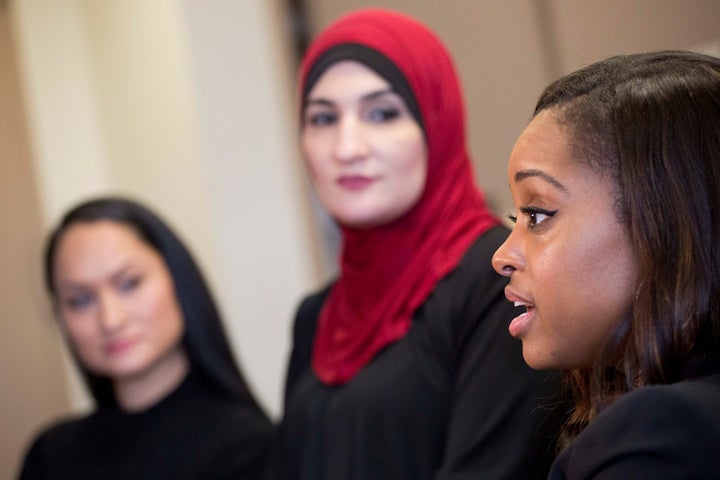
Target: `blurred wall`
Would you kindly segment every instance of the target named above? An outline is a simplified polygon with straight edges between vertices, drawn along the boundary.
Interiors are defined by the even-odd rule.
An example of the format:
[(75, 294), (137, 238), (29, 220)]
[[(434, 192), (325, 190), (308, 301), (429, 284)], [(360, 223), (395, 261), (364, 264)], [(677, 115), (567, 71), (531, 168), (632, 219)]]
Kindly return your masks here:
[(11, 479), (25, 440), (45, 420), (69, 409), (68, 388), (61, 358), (61, 350), (54, 326), (48, 319), (48, 311), (41, 292), (40, 259), (41, 215), (30, 152), (14, 46), (7, 8), (0, 3), (0, 222), (2, 233), (0, 237), (0, 479)]

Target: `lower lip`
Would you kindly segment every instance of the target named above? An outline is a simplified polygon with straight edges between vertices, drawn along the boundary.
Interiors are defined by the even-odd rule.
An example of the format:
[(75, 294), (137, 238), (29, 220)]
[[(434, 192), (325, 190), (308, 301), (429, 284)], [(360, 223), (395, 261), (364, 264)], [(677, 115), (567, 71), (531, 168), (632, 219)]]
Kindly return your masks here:
[(529, 323), (534, 315), (534, 309), (532, 309), (514, 318), (511, 322), (509, 326), (509, 331), (512, 336), (517, 338), (522, 337), (525, 332)]
[(356, 191), (362, 190), (366, 188), (373, 183), (373, 179), (365, 177), (343, 177), (338, 180), (338, 184), (343, 188), (347, 190)]
[(106, 345), (104, 349), (105, 353), (109, 355), (114, 355), (122, 353), (129, 349), (135, 342), (132, 340), (123, 340), (121, 341), (117, 341)]

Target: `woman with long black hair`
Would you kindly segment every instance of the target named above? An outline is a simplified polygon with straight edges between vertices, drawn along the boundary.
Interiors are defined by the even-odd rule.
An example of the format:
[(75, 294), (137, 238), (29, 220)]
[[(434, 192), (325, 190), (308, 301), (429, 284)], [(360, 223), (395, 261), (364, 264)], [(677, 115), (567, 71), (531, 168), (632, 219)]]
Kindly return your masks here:
[(82, 203), (68, 212), (50, 236), (45, 252), (45, 278), (59, 325), (95, 403), (95, 411), (82, 418), (63, 421), (45, 431), (34, 443), (26, 458), (21, 475), (21, 480), (46, 479), (260, 479), (272, 430), (270, 422), (253, 397), (234, 360), (215, 303), (198, 266), (183, 243), (159, 217), (140, 204), (123, 198), (102, 198)]

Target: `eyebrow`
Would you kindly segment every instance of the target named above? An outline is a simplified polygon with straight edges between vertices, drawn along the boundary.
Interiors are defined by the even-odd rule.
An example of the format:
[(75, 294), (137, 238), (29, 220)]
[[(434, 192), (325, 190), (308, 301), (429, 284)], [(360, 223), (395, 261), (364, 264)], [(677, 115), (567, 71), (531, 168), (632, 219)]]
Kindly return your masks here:
[[(72, 279), (60, 279), (55, 286), (59, 289), (63, 289), (74, 290), (86, 288), (86, 284), (83, 282), (79, 282)], [(111, 282), (117, 281), (127, 274), (132, 267), (129, 263), (122, 265), (114, 272), (108, 277)]]
[(549, 175), (541, 170), (535, 169), (529, 169), (523, 170), (517, 172), (514, 177), (515, 183), (518, 183), (526, 179), (531, 178), (539, 178), (554, 186), (566, 195), (570, 195), (570, 191), (563, 184), (553, 177)]
[[(397, 93), (393, 88), (384, 89), (371, 92), (360, 97), (361, 102), (370, 100), (390, 94), (397, 95)], [(310, 98), (311, 99), (306, 99), (303, 103), (304, 108), (310, 105), (318, 105), (330, 107), (334, 106), (334, 102), (327, 99), (321, 98), (314, 99)]]

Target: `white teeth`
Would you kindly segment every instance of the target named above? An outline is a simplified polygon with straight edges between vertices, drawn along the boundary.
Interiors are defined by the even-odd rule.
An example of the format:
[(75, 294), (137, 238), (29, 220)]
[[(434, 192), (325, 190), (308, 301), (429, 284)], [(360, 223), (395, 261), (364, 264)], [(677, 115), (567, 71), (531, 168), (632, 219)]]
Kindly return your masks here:
[(516, 301), (514, 303), (515, 308), (516, 307), (521, 306), (525, 306), (526, 304), (524, 302)]

